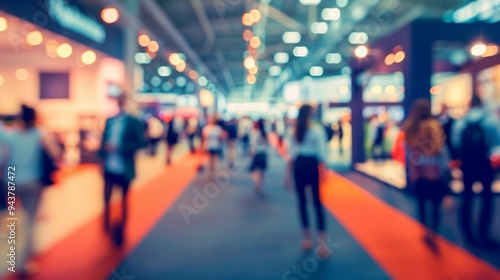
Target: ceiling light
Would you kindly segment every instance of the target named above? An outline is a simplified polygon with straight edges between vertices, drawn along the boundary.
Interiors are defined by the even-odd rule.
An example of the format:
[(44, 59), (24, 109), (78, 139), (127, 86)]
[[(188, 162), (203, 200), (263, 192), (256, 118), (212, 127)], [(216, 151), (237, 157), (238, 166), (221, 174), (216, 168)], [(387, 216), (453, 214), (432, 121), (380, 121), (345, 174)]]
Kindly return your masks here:
[(484, 57), (490, 57), (498, 54), (499, 49), (498, 46), (494, 45), (488, 45), (487, 48), (486, 52), (481, 56)]
[(261, 19), (261, 15), (260, 11), (256, 9), (252, 9), (249, 13), (252, 17), (254, 22), (255, 23), (259, 22)]
[(397, 63), (401, 63), (405, 58), (405, 52), (403, 51), (398, 51), (394, 56), (394, 61)]
[(170, 67), (164, 66), (162, 66), (158, 68), (158, 74), (163, 77), (167, 77), (171, 75), (172, 73), (172, 69)]
[(154, 53), (158, 51), (159, 50), (159, 46), (158, 42), (154, 41), (150, 41), (150, 43), (148, 45), (148, 49), (149, 51)]
[(324, 34), (328, 32), (328, 24), (324, 22), (313, 22), (311, 26), (311, 32), (315, 34)]
[(396, 91), (396, 89), (394, 85), (389, 85), (385, 87), (385, 92), (387, 95), (391, 95), (395, 93)]
[(182, 72), (186, 69), (186, 65), (187, 66), (185, 61), (181, 60), (180, 60), (179, 64), (175, 67), (178, 72)]
[(71, 56), (73, 50), (71, 45), (67, 43), (63, 43), (57, 47), (57, 55), (62, 58), (66, 58), (70, 56)]
[(349, 36), (349, 38), (348, 39), (351, 44), (366, 44), (368, 41), (368, 37), (367, 33), (363, 32), (352, 32)]
[(284, 52), (279, 52), (274, 55), (274, 61), (277, 63), (283, 64), (288, 62), (289, 61), (289, 57), (288, 53)]
[(207, 86), (208, 82), (207, 78), (204, 76), (200, 76), (202, 77), (199, 77), (198, 81), (199, 85), (204, 87)]
[(15, 74), (16, 78), (20, 81), (24, 81), (28, 79), (29, 75), (28, 71), (26, 69), (20, 68), (21, 69), (17, 69)]
[(57, 49), (59, 45), (59, 44), (57, 41), (53, 40), (48, 40), (46, 44), (46, 51), (48, 56), (51, 57), (57, 57)]
[(343, 8), (347, 6), (349, 2), (349, 0), (336, 0), (337, 5), (339, 8)]
[(250, 41), (253, 35), (253, 32), (251, 30), (247, 29), (243, 32), (243, 39), (246, 41)]
[(8, 28), (8, 24), (6, 18), (2, 17), (0, 17), (0, 32), (4, 31)]
[(188, 75), (190, 79), (191, 77), (191, 80), (196, 80), (198, 79), (198, 75), (196, 71), (195, 70), (191, 70), (191, 72), (190, 70)]
[(248, 74), (247, 79), (248, 84), (252, 85), (256, 83), (256, 76), (254, 75), (249, 75)]
[(243, 25), (248, 26), (252, 26), (254, 22), (254, 19), (252, 15), (248, 13), (245, 13), (242, 17), (242, 21)]
[(303, 5), (317, 5), (322, 1), (320, 0), (300, 0), (300, 3)]
[(255, 75), (257, 74), (259, 69), (257, 68), (259, 67), (255, 66), (247, 71), (249, 71), (249, 74)]
[(43, 41), (43, 36), (41, 32), (39, 31), (31, 31), (33, 32), (29, 32), (26, 37), (27, 43), (31, 46), (35, 46), (40, 45)]
[(112, 7), (106, 7), (108, 8), (104, 8), (101, 13), (101, 17), (103, 21), (109, 24), (111, 24), (115, 22), (119, 19), (119, 13), (117, 9)]
[(314, 66), (310, 68), (310, 72), (309, 70), (311, 76), (322, 76), (324, 72), (323, 68), (320, 66)]
[(88, 50), (84, 52), (83, 52), (81, 56), (81, 60), (83, 64), (88, 65), (89, 65), (93, 64), (96, 60), (97, 57), (95, 52), (92, 50)]
[(182, 87), (186, 86), (187, 83), (187, 79), (185, 77), (181, 76), (180, 76), (176, 78), (176, 82), (177, 86)]
[(135, 55), (135, 59), (136, 63), (141, 64), (146, 64), (150, 63), (151, 59), (149, 57), (146, 53), (136, 53)]
[(148, 35), (144, 34), (141, 34), (138, 38), (138, 44), (142, 47), (148, 47), (149, 43), (150, 43), (150, 39)]
[(343, 85), (339, 87), (339, 93), (343, 95), (348, 94), (349, 92), (349, 87), (345, 85)]
[(340, 19), (341, 13), (339, 9), (337, 8), (326, 8), (322, 11), (321, 15), (324, 20), (336, 20)]
[(361, 58), (365, 58), (368, 54), (368, 50), (366, 46), (358, 46), (357, 48), (356, 46), (355, 53), (354, 51), (356, 57)]
[(307, 47), (302, 46), (298, 46), (293, 49), (293, 52), (294, 56), (299, 57), (304, 57), (308, 55), (308, 51)]
[(385, 64), (388, 66), (392, 65), (393, 63), (394, 65), (395, 60), (394, 55), (395, 54), (391, 53), (387, 55), (385, 59)]
[(487, 51), (487, 46), (483, 43), (478, 43), (472, 46), (470, 51), (473, 56), (480, 56), (484, 55)]
[(351, 68), (347, 66), (343, 67), (341, 70), (341, 74), (344, 75), (350, 75), (352, 72)]
[(155, 87), (159, 87), (161, 85), (162, 81), (160, 77), (156, 76), (155, 76), (151, 78), (150, 81), (151, 85)]
[(251, 57), (247, 57), (244, 61), (244, 65), (246, 69), (252, 69), (256, 64), (255, 59)]
[(383, 90), (382, 86), (378, 85), (374, 85), (371, 89), (371, 92), (376, 95), (380, 94), (380, 92), (381, 94)]
[(173, 66), (177, 66), (181, 61), (181, 59), (180, 55), (176, 53), (171, 53), (169, 57), (169, 61)]
[(293, 31), (289, 31), (284, 33), (282, 38), (284, 43), (291, 44), (299, 43), (301, 40), (301, 34), (298, 32)]
[(249, 43), (252, 48), (256, 49), (260, 47), (261, 43), (261, 41), (259, 37), (255, 36), (254, 36), (250, 39), (250, 43)]
[(325, 59), (328, 64), (339, 64), (341, 62), (342, 58), (341, 54), (339, 53), (329, 53), (328, 55), (327, 53), (326, 59)]
[(274, 65), (275, 66), (271, 66), (268, 71), (270, 76), (279, 76), (281, 74), (281, 70), (282, 71), (280, 66)]

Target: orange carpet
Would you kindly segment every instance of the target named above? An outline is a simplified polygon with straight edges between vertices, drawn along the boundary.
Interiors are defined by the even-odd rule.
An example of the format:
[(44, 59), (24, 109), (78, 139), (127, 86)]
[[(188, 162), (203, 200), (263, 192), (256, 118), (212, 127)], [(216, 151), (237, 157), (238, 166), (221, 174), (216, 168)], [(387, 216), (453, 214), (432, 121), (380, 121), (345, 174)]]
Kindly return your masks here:
[(466, 251), (442, 238), (438, 239), (439, 254), (434, 254), (425, 244), (422, 240), (423, 227), (415, 220), (391, 206), (345, 178), (332, 172), (322, 190), (322, 200), (325, 206), (379, 265), (389, 275), (394, 279), (434, 279), (487, 280), (500, 279), (500, 271)]
[[(100, 216), (87, 224), (72, 235), (63, 240), (40, 257), (41, 271), (34, 279), (41, 280), (96, 280), (105, 279), (112, 274), (115, 267), (117, 273), (122, 274), (117, 267), (120, 263), (141, 241), (154, 226), (162, 216), (172, 205), (196, 175), (198, 164), (205, 160), (205, 156), (186, 156), (181, 158), (174, 164), (166, 168), (162, 174), (146, 183), (148, 187), (140, 188), (136, 191), (132, 187), (129, 197), (129, 215), (125, 232), (126, 239), (125, 246), (121, 249), (117, 249), (113, 246), (110, 237), (103, 231), (103, 218)], [(120, 204), (116, 203), (112, 207), (112, 212), (119, 211)]]
[[(489, 280), (500, 279), (500, 271), (472, 254), (442, 238), (438, 238), (439, 254), (433, 253), (422, 240), (423, 228), (419, 222), (384, 202), (357, 185), (336, 173), (329, 172), (328, 179), (321, 188), (321, 199), (327, 210), (334, 216), (381, 267), (384, 271), (394, 279), (423, 280), (431, 279), (470, 280)], [(271, 133), (270, 138), (271, 144), (276, 147), (277, 137)], [(286, 157), (284, 149), (278, 149), (279, 153)]]

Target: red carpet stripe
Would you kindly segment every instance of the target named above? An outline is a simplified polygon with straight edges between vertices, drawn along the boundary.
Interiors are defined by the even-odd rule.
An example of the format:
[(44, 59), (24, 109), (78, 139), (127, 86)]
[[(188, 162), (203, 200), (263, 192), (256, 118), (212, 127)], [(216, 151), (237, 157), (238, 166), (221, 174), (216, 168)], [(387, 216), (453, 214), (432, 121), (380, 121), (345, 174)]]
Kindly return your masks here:
[[(163, 173), (147, 183), (147, 187), (141, 188), (136, 192), (133, 188), (129, 196), (129, 218), (126, 230), (126, 245), (121, 249), (114, 248), (109, 237), (104, 233), (102, 215), (95, 219), (55, 246), (40, 257), (41, 271), (34, 279), (41, 280), (93, 280), (106, 279), (120, 263), (141, 241), (154, 226), (165, 212), (169, 209), (184, 190), (195, 177), (197, 173), (196, 166), (205, 160), (203, 156), (187, 156), (178, 160), (174, 165), (167, 167)], [(114, 204), (111, 212), (118, 212), (120, 204)], [(117, 269), (118, 274), (122, 272)]]
[(481, 279), (500, 279), (500, 271), (466, 251), (442, 238), (438, 239), (439, 255), (434, 254), (425, 244), (422, 239), (423, 229), (420, 223), (374, 196), (365, 190), (341, 176), (332, 172), (322, 190), (322, 199), (325, 206), (384, 270), (389, 275), (394, 279), (468, 279), (472, 280)]

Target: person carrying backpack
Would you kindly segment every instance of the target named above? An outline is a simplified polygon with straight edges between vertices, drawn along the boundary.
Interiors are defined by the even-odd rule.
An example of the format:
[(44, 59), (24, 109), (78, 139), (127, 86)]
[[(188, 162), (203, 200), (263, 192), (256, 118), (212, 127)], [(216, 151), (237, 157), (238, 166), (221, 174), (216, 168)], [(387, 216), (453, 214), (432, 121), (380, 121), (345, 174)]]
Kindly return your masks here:
[[(489, 232), (492, 221), (493, 206), (492, 199), (493, 199), (492, 186), (495, 171), (491, 160), (498, 155), (500, 144), (500, 139), (499, 122), (494, 115), (482, 107), (481, 101), (477, 96), (473, 96), (471, 103), (471, 108), (464, 118), (456, 122), (452, 129), (452, 143), (458, 154), (459, 164), (463, 174), (463, 178), (464, 188), (462, 194), (462, 203), (460, 215), (460, 221), (466, 243), (477, 244), (489, 249), (498, 249), (500, 246), (490, 238)], [(483, 185), (482, 198), (482, 208), (479, 223), (479, 239), (476, 239), (472, 231), (472, 203), (474, 194), (472, 186), (475, 182), (479, 182)]]

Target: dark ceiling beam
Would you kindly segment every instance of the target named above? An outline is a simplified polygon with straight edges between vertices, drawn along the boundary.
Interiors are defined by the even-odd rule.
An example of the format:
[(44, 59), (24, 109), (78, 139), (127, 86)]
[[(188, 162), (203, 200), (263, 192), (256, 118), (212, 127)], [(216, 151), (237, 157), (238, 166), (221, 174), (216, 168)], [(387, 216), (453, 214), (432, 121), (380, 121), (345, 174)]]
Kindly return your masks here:
[(260, 3), (259, 6), (259, 10), (268, 9), (268, 13), (269, 17), (273, 19), (287, 28), (293, 31), (298, 31), (301, 33), (306, 33), (308, 32), (308, 28), (299, 22), (283, 13), (269, 4)]
[(235, 83), (232, 76), (228, 66), (225, 60), (223, 53), (219, 50), (216, 53), (217, 58), (219, 65), (219, 67), (222, 67), (223, 71), (223, 75), (226, 82), (226, 84), (230, 91), (235, 87)]
[(140, 3), (144, 10), (162, 29), (164, 34), (168, 35), (180, 48), (182, 52), (187, 56), (189, 64), (194, 64), (194, 66), (202, 69), (205, 76), (214, 83), (219, 83), (215, 77), (211, 72), (210, 69), (205, 66), (202, 61), (197, 54), (192, 48), (163, 10), (157, 3), (155, 0), (141, 0)]
[(205, 33), (207, 40), (204, 47), (205, 52), (212, 50), (214, 43), (216, 39), (215, 33), (207, 16), (205, 10), (205, 8), (201, 0), (191, 0), (191, 3), (198, 18), (200, 24)]

